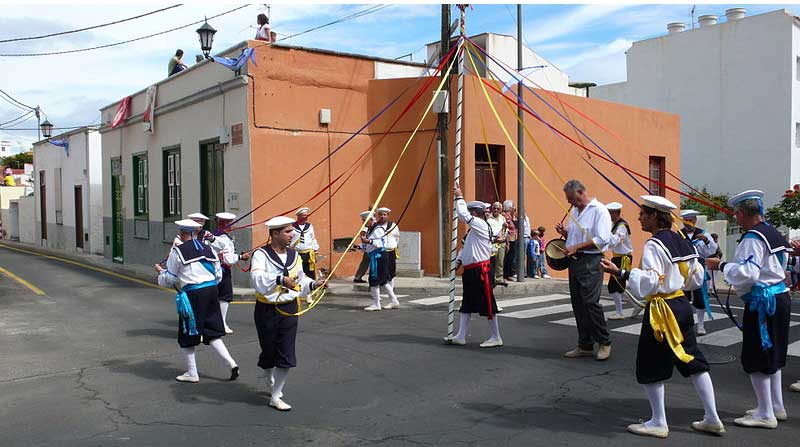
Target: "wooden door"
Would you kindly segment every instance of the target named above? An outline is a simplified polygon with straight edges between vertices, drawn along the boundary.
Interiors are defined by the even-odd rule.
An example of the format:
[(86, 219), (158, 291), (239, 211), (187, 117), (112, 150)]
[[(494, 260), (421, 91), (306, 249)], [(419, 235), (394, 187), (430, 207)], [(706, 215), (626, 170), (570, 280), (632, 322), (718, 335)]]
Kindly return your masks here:
[(47, 216), (46, 209), (47, 211), (46, 200), (46, 171), (42, 169), (39, 173), (40, 206), (41, 228), (41, 239), (46, 241), (47, 237)]
[(83, 221), (82, 186), (77, 184), (74, 188), (75, 231), (76, 243), (76, 248), (84, 249), (84, 234)]

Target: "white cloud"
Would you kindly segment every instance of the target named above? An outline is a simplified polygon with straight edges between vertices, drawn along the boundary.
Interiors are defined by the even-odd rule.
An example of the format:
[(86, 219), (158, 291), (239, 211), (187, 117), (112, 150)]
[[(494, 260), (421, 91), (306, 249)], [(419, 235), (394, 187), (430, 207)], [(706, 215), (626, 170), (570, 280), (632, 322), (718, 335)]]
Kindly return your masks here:
[(602, 5), (583, 5), (575, 7), (564, 13), (551, 15), (542, 20), (526, 20), (524, 36), (526, 41), (532, 45), (537, 43), (548, 42), (567, 35), (574, 34), (608, 18), (609, 16), (632, 6), (623, 4), (606, 4)]

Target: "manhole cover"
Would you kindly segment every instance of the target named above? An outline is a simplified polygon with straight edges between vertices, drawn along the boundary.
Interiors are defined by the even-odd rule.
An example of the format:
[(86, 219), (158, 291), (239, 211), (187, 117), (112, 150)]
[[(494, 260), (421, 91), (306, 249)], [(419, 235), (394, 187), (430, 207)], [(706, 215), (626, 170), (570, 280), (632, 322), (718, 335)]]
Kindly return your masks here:
[(704, 352), (704, 356), (709, 364), (724, 364), (733, 362), (736, 360), (736, 356), (732, 354), (724, 353)]

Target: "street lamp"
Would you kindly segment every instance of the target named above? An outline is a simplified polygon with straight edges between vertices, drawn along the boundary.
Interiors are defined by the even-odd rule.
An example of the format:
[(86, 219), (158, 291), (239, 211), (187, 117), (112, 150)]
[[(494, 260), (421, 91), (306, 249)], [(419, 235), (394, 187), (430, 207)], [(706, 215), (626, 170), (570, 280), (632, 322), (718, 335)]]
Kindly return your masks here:
[(41, 128), (42, 134), (45, 138), (49, 138), (52, 136), (53, 124), (51, 123), (46, 119), (40, 126)]
[(217, 31), (207, 23), (207, 18), (205, 22), (200, 28), (199, 27), (196, 31), (199, 37), (202, 52), (207, 59), (210, 59), (210, 54), (212, 47), (214, 35)]

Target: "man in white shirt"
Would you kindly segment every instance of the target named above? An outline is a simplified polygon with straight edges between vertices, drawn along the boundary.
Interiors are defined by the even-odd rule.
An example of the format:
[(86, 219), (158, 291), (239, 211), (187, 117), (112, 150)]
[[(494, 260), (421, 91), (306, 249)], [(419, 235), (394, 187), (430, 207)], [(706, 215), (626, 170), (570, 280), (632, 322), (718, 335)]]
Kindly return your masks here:
[[(307, 207), (302, 207), (296, 211), (297, 220), (293, 225), (293, 234), (291, 243), (291, 247), (297, 252), (301, 259), (304, 272), (310, 279), (316, 279), (316, 262), (319, 249), (319, 244), (315, 235), (315, 230), (312, 224), (308, 220), (310, 209)], [(308, 302), (310, 303), (312, 299), (309, 295)]]
[(497, 283), (504, 284), (503, 278), (503, 269), (506, 250), (506, 234), (507, 226), (505, 218), (502, 213), (502, 204), (499, 202), (494, 202), (491, 207), (491, 213), (486, 220), (491, 227), (492, 233), (494, 239), (493, 243), (496, 251), (495, 260), (495, 270), (493, 273)]
[(598, 343), (599, 347), (595, 359), (606, 360), (610, 356), (611, 342), (602, 306), (599, 301), (604, 276), (600, 266), (603, 253), (611, 238), (611, 219), (608, 210), (598, 201), (588, 195), (585, 187), (579, 180), (568, 180), (563, 189), (567, 200), (572, 207), (568, 224), (566, 228), (561, 224), (556, 225), (555, 230), (566, 238), (566, 255), (571, 258), (569, 269), (569, 280), (570, 296), (578, 331), (578, 347), (565, 353), (564, 357), (571, 358), (594, 355), (594, 344)]

